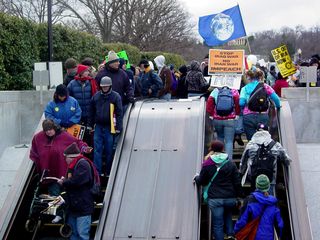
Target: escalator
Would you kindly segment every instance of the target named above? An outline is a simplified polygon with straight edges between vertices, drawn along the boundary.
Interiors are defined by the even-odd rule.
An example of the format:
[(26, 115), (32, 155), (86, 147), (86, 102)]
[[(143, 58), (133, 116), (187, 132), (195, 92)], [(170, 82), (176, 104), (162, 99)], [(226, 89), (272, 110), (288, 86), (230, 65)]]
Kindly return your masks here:
[[(93, 227), (92, 236), (96, 239), (182, 239), (190, 240), (207, 239), (209, 219), (200, 204), (198, 191), (192, 183), (192, 179), (195, 173), (200, 171), (202, 158), (205, 152), (204, 147), (205, 131), (205, 101), (201, 100), (168, 101), (150, 100), (137, 102), (133, 108), (128, 110), (124, 122), (124, 129), (115, 154), (113, 165), (105, 196), (103, 205), (96, 214), (98, 221)], [(279, 116), (275, 111), (271, 112), (271, 133), (273, 138), (281, 142), (293, 160), (288, 169), (278, 168), (278, 186), (276, 190), (277, 195), (286, 226), (283, 239), (312, 239), (307, 209), (305, 202), (291, 114), (289, 105), (284, 100)], [(34, 185), (33, 180), (34, 175), (32, 162), (26, 156), (8, 196), (0, 215), (0, 239), (15, 239), (21, 235), (25, 239), (32, 239), (32, 234), (26, 233), (24, 229), (24, 225), (29, 208), (28, 201), (33, 192)], [(43, 239), (58, 239), (53, 232), (45, 230), (41, 232)], [(241, 148), (236, 150), (234, 159), (240, 158)], [(58, 226), (51, 226), (51, 229)]]

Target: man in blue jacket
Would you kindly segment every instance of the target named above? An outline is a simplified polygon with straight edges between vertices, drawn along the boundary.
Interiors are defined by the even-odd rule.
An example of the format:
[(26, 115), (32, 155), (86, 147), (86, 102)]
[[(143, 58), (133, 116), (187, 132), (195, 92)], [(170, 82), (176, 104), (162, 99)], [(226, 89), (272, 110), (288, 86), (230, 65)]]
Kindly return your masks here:
[(46, 107), (44, 112), (45, 118), (52, 119), (55, 123), (59, 125), (63, 128), (67, 128), (71, 126), (80, 122), (82, 112), (77, 100), (70, 96), (69, 95), (68, 90), (66, 86), (60, 83), (56, 88), (54, 95), (53, 100), (48, 103)]
[(234, 228), (236, 234), (247, 225), (250, 221), (260, 217), (260, 221), (258, 227), (255, 238), (255, 240), (274, 240), (274, 228), (275, 226), (280, 238), (283, 230), (284, 224), (280, 214), (280, 211), (276, 204), (277, 204), (277, 199), (274, 197), (269, 195), (268, 192), (270, 185), (269, 178), (265, 175), (262, 174), (257, 177), (256, 182), (256, 190), (247, 198), (246, 198), (244, 206), (242, 208), (242, 213), (235, 225), (235, 230)]
[(116, 92), (112, 90), (112, 81), (110, 77), (105, 76), (101, 80), (100, 84), (101, 90), (92, 97), (91, 102), (91, 110), (89, 120), (89, 126), (94, 127), (94, 163), (100, 175), (104, 173), (102, 169), (102, 154), (104, 149), (106, 153), (107, 176), (110, 172), (112, 161), (112, 153), (114, 141), (114, 136), (120, 133), (122, 129), (122, 123), (123, 113), (121, 99), (120, 95)]

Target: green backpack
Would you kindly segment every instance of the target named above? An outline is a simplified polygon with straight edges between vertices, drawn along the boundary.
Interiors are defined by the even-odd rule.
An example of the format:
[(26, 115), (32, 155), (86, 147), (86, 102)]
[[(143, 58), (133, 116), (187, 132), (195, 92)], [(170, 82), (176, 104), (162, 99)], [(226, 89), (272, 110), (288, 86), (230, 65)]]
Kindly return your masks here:
[(207, 203), (208, 199), (208, 190), (211, 185), (212, 181), (214, 180), (217, 175), (219, 171), (229, 160), (228, 159), (223, 162), (221, 164), (217, 169), (217, 171), (216, 171), (208, 185), (207, 184), (204, 188), (203, 186), (203, 199), (204, 203)]

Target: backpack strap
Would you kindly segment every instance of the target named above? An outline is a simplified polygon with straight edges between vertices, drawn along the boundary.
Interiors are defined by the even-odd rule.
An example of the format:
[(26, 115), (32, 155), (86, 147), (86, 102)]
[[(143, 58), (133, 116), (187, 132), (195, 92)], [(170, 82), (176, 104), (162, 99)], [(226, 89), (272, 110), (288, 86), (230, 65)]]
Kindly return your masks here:
[(248, 102), (250, 102), (251, 99), (260, 91), (264, 88), (264, 83), (259, 82), (255, 88), (252, 92), (249, 98)]
[(218, 166), (216, 172), (215, 173), (211, 179), (208, 185), (208, 190), (209, 188), (211, 185), (211, 184), (215, 178), (218, 174), (218, 173), (223, 166), (230, 160), (228, 159), (227, 158), (224, 162), (223, 161), (219, 167)]
[(274, 140), (270, 140), (272, 141), (268, 144), (268, 151), (270, 151), (276, 143)]

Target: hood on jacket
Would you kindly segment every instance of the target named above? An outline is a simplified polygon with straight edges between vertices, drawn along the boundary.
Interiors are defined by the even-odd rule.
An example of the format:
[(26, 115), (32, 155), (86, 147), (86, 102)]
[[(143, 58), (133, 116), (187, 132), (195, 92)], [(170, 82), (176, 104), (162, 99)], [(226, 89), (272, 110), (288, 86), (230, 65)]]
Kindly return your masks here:
[(200, 67), (200, 63), (197, 61), (193, 60), (190, 65), (192, 66), (190, 66), (192, 71), (201, 71)]
[(156, 64), (158, 69), (163, 68), (165, 64), (165, 57), (162, 55), (157, 56), (154, 60), (155, 64)]
[(251, 141), (250, 139), (250, 143), (261, 145), (264, 144), (266, 147), (272, 140), (271, 136), (269, 132), (264, 130), (260, 130), (258, 131), (253, 135)]
[(217, 153), (219, 154), (214, 154), (210, 156), (210, 157), (214, 163), (219, 164), (220, 164), (226, 160), (228, 159), (228, 154), (224, 153)]
[(254, 197), (255, 197), (258, 202), (264, 205), (275, 205), (277, 201), (278, 200), (274, 197), (270, 195), (269, 196), (265, 196), (261, 191), (255, 190), (257, 191), (253, 192)]

